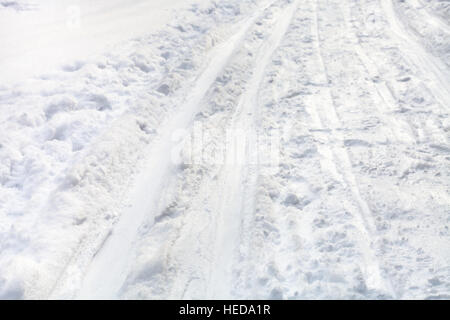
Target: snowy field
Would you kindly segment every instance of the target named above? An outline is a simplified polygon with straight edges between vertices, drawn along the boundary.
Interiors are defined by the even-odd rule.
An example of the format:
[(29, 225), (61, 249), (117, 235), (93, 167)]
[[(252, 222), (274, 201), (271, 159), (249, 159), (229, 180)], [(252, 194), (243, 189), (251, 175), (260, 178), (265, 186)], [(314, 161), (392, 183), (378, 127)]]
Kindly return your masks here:
[(0, 299), (446, 299), (450, 297), (450, 0), (0, 0)]

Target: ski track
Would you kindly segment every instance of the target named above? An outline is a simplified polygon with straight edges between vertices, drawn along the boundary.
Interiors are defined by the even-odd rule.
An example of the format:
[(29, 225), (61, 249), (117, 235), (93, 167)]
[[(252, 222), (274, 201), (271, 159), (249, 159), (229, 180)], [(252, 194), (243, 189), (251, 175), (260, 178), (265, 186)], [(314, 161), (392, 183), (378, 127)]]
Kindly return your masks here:
[[(284, 10), (293, 10), (293, 18), (285, 32), (279, 33), (273, 28), (280, 44), (273, 54), (261, 44), (257, 50), (263, 53), (254, 54), (253, 70), (260, 70), (249, 79), (244, 80), (243, 92), (233, 99), (234, 108), (206, 113), (201, 121), (214, 127), (218, 123), (237, 130), (245, 128), (243, 135), (248, 138), (251, 132), (270, 131), (273, 126), (302, 132), (309, 127), (308, 139), (315, 141), (298, 160), (288, 156), (282, 157), (279, 170), (258, 165), (248, 166), (214, 166), (200, 169), (210, 173), (193, 174), (200, 187), (188, 205), (179, 198), (188, 197), (185, 190), (177, 191), (172, 199), (178, 213), (162, 222), (153, 235), (145, 235), (141, 241), (142, 248), (154, 245), (161, 237), (161, 229), (171, 245), (153, 255), (140, 254), (137, 265), (143, 265), (141, 259), (159, 267), (157, 271), (137, 268), (130, 274), (123, 291), (124, 297), (169, 298), (310, 298), (402, 298), (407, 285), (413, 286), (399, 265), (392, 262), (395, 250), (406, 250), (411, 257), (424, 250), (406, 241), (403, 248), (390, 244), (390, 234), (383, 231), (386, 226), (379, 213), (380, 198), (367, 197), (372, 183), (362, 176), (356, 161), (370, 161), (364, 151), (371, 147), (383, 155), (394, 150), (407, 150), (421, 142), (416, 135), (417, 120), (398, 115), (398, 100), (391, 81), (379, 79), (383, 74), (377, 67), (379, 57), (371, 57), (354, 29), (351, 2), (327, 1), (303, 1), (296, 11), (292, 5)], [(284, 55), (298, 36), (298, 30), (302, 30), (304, 42), (311, 46), (295, 48), (301, 52), (310, 52), (306, 58), (312, 60), (304, 66), (289, 62)], [(299, 128), (286, 120), (286, 111), (295, 106), (282, 103), (298, 99), (312, 121)], [(315, 78), (297, 91), (291, 91), (292, 82), (300, 73), (303, 77), (315, 74)], [(409, 190), (395, 182), (389, 182), (391, 192), (403, 202)], [(448, 143), (435, 126), (429, 137)], [(281, 108), (279, 113), (267, 115), (266, 106)], [(273, 74), (280, 77), (280, 90), (274, 90)], [(293, 165), (297, 166), (300, 176), (284, 171)], [(359, 91), (367, 93), (363, 100), (367, 110), (361, 109)], [(272, 57), (273, 64), (261, 63), (260, 56)], [(320, 174), (311, 168), (312, 158), (321, 169)], [(179, 184), (190, 185), (186, 172)], [(437, 111), (444, 112), (441, 102), (436, 98)], [(223, 92), (214, 90), (209, 99), (215, 102), (215, 95)], [(336, 203), (334, 209), (323, 204), (327, 202)], [(409, 270), (414, 278), (420, 270)], [(283, 139), (284, 149), (292, 142)], [(294, 70), (284, 70), (286, 62)], [(272, 123), (278, 115), (280, 123)], [(320, 180), (327, 181), (328, 185), (321, 185)], [(421, 122), (422, 130), (428, 126)], [(319, 190), (329, 190), (327, 195)], [(360, 87), (352, 90), (357, 82)], [(443, 203), (449, 200), (443, 195)], [(328, 270), (332, 264), (336, 270)], [(407, 55), (408, 61), (415, 61)]]
[[(213, 252), (220, 253), (219, 259), (212, 264), (213, 275), (209, 283), (210, 290), (218, 292), (212, 294), (211, 297), (231, 297), (229, 289), (221, 290), (221, 286), (230, 284), (233, 280), (230, 271), (232, 269), (233, 253), (238, 246), (239, 234), (241, 227), (239, 223), (244, 219), (243, 215), (252, 214), (253, 204), (248, 208), (244, 208), (244, 198), (251, 198), (254, 193), (255, 177), (256, 171), (254, 167), (256, 162), (252, 164), (249, 153), (245, 151), (245, 159), (238, 159), (239, 163), (227, 167), (221, 174), (218, 181), (225, 180), (225, 182), (220, 184), (224, 186), (225, 194), (221, 195), (220, 207), (212, 209), (222, 218), (218, 223), (223, 225), (216, 234), (218, 244)], [(272, 33), (262, 45), (255, 58), (256, 62), (254, 73), (248, 84), (245, 92), (241, 97), (231, 121), (231, 131), (245, 133), (241, 136), (248, 144), (256, 133), (254, 116), (257, 112), (259, 87), (270, 59), (281, 41), (292, 19), (293, 14), (298, 6), (299, 1), (297, 0), (279, 12)], [(230, 203), (235, 203), (237, 207), (230, 207)], [(222, 228), (227, 225), (227, 229)], [(227, 251), (222, 249), (227, 247)], [(217, 272), (223, 268), (225, 270)]]
[[(340, 131), (343, 127), (342, 123), (337, 113), (337, 108), (334, 93), (330, 90), (326, 90), (327, 97), (321, 100), (324, 107), (316, 103), (315, 107), (325, 109), (319, 114), (327, 120), (325, 120), (326, 126), (321, 125), (321, 129), (329, 128), (330, 137), (334, 137), (337, 141), (331, 142), (329, 137), (327, 137), (328, 141), (327, 145), (341, 145), (341, 147), (334, 147), (331, 152), (334, 156), (333, 163), (340, 164), (341, 177), (345, 180), (340, 183), (348, 184), (352, 195), (357, 203), (356, 214), (361, 221), (360, 224), (361, 237), (366, 247), (362, 249), (364, 256), (365, 263), (363, 270), (365, 281), (369, 289), (383, 290), (392, 296), (392, 290), (388, 282), (382, 278), (380, 266), (378, 260), (373, 251), (371, 242), (375, 231), (375, 228), (371, 211), (366, 201), (362, 198), (358, 183), (352, 170), (353, 166)], [(316, 0), (315, 13), (315, 20), (316, 38), (318, 45), (319, 57), (320, 63), (324, 76), (325, 83), (332, 83), (329, 76), (322, 52), (320, 25), (317, 13), (319, 0)], [(332, 10), (335, 9), (328, 4), (327, 6)]]
[[(119, 291), (126, 277), (127, 267), (135, 236), (147, 213), (155, 211), (155, 203), (159, 197), (159, 193), (170, 171), (171, 152), (177, 143), (172, 139), (175, 131), (187, 128), (198, 110), (198, 106), (213, 82), (220, 73), (235, 50), (240, 44), (248, 29), (258, 16), (258, 11), (254, 17), (249, 18), (239, 29), (239, 31), (224, 43), (212, 51), (210, 61), (204, 72), (195, 81), (192, 91), (183, 104), (183, 109), (176, 116), (163, 126), (163, 130), (156, 139), (155, 144), (149, 148), (149, 153), (160, 155), (160, 157), (153, 157), (144, 170), (149, 174), (140, 178), (131, 200), (134, 205), (122, 215), (111, 236), (106, 242), (105, 246), (95, 258), (85, 277), (84, 283), (79, 292), (77, 298), (116, 298)], [(105, 273), (105, 269), (110, 270)]]
[[(115, 135), (105, 133), (93, 144), (94, 148), (104, 139), (122, 141), (111, 153), (122, 155), (110, 161), (132, 164), (135, 170), (116, 172), (115, 181), (125, 185), (104, 187), (122, 206), (105, 205), (84, 230), (73, 237), (60, 265), (50, 265), (40, 278), (33, 269), (27, 273), (25, 297), (96, 299), (447, 299), (450, 295), (450, 169), (450, 105), (450, 27), (443, 17), (432, 10), (432, 1), (360, 0), (269, 0), (246, 2), (245, 15), (235, 6), (222, 5), (223, 24), (216, 29), (191, 25), (200, 39), (190, 50), (198, 54), (199, 64), (188, 64), (184, 55), (175, 63), (189, 70), (186, 75), (170, 74), (153, 82), (160, 102), (155, 110), (145, 109), (136, 116), (126, 113), (110, 125)], [(262, 152), (259, 137), (278, 137), (276, 158)], [(152, 74), (142, 56), (132, 56), (141, 72)], [(40, 235), (46, 227), (38, 222), (41, 211), (49, 206), (41, 205), (33, 215)], [(107, 175), (118, 168), (113, 165), (94, 171), (96, 175)], [(117, 137), (137, 126), (142, 136)], [(30, 248), (25, 257), (12, 260), (16, 266), (33, 258)], [(51, 234), (36, 242), (35, 248), (50, 242)], [(149, 80), (144, 77), (138, 84), (146, 91)], [(3, 294), (3, 277), (0, 273), (0, 298)], [(79, 201), (92, 199), (80, 192)], [(74, 167), (69, 173), (71, 177), (81, 169)], [(83, 224), (86, 219), (82, 214), (78, 220)], [(106, 158), (100, 148), (98, 158)], [(58, 225), (56, 218), (47, 220)]]

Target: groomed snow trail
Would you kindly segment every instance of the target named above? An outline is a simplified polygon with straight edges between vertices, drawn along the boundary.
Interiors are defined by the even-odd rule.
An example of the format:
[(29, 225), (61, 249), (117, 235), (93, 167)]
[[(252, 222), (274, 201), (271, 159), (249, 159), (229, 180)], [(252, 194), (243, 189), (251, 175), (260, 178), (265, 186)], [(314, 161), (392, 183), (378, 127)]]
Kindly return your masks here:
[[(433, 0), (225, 0), (220, 3), (203, 1), (203, 6), (193, 5), (188, 13), (156, 35), (132, 41), (121, 54), (108, 56), (93, 65), (72, 65), (86, 84), (95, 78), (95, 68), (108, 71), (104, 78), (112, 77), (118, 98), (112, 99), (104, 79), (104, 95), (94, 90), (76, 105), (67, 99), (50, 103), (42, 97), (48, 125), (77, 109), (83, 102), (102, 113), (102, 125), (83, 153), (73, 152), (72, 165), (60, 164), (54, 183), (35, 178), (43, 187), (47, 198), (55, 191), (54, 200), (39, 205), (31, 214), (33, 224), (21, 219), (17, 232), (10, 218), (0, 239), (10, 236), (0, 257), (0, 297), (104, 299), (450, 299), (450, 29), (450, 7)], [(54, 135), (59, 142), (70, 138), (59, 126)], [(36, 234), (19, 241), (28, 230), (36, 230)], [(14, 100), (0, 88), (0, 99)], [(30, 119), (17, 115), (18, 124)], [(24, 93), (22, 104), (33, 98)], [(32, 134), (42, 137), (41, 128)]]

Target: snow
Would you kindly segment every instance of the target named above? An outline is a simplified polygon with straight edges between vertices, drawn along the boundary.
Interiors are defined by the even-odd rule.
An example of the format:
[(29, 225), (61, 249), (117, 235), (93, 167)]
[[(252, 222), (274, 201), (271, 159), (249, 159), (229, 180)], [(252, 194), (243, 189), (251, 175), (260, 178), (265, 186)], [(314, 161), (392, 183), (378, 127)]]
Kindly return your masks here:
[(66, 63), (77, 66), (77, 59), (81, 59), (110, 50), (123, 41), (142, 36), (154, 31), (163, 26), (173, 18), (173, 8), (187, 7), (192, 3), (198, 3), (202, 1), (164, 0), (135, 0), (131, 3), (123, 0), (101, 0), (97, 1), (79, 0), (14, 1), (2, 0), (0, 4), (0, 37), (2, 41), (2, 49), (0, 53), (1, 82), (18, 81), (25, 78), (48, 72), (57, 66)]
[(450, 299), (450, 139), (450, 2), (433, 0), (268, 0), (36, 1), (0, 1), (0, 129), (0, 299), (329, 299)]

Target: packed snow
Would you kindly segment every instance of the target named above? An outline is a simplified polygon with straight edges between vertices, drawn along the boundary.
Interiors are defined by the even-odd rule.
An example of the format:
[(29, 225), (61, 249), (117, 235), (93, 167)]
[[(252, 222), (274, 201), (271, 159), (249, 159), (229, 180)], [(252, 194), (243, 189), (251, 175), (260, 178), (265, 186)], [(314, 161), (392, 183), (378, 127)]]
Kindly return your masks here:
[(450, 0), (120, 0), (106, 1), (0, 0), (0, 299), (450, 299)]

